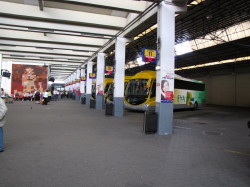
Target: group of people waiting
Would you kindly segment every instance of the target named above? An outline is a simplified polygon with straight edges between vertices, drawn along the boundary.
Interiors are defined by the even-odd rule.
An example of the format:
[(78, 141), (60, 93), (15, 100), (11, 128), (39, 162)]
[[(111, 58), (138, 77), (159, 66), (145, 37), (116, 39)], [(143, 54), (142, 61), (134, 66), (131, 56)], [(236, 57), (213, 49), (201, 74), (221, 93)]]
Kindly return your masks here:
[(48, 105), (46, 104), (52, 100), (55, 101), (57, 101), (59, 97), (59, 93), (60, 94), (55, 88), (52, 93), (50, 90), (47, 90), (42, 93), (41, 94), (39, 90), (35, 90), (34, 95), (34, 99), (37, 104), (42, 103), (40, 104)]
[(36, 101), (36, 103), (48, 104), (47, 103), (52, 100), (55, 101), (59, 100), (58, 99), (60, 94), (58, 90), (54, 89), (53, 92), (51, 90), (47, 90), (43, 92), (39, 91), (41, 90), (36, 90), (32, 93), (28, 92), (27, 93), (19, 94), (18, 92), (14, 94), (14, 98), (15, 100), (30, 101)]

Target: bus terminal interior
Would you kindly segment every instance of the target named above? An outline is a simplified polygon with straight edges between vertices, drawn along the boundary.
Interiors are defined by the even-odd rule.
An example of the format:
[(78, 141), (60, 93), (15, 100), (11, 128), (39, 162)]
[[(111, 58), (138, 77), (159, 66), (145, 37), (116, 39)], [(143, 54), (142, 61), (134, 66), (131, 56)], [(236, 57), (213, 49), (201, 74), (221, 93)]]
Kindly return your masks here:
[[(91, 186), (102, 187), (151, 187), (215, 186), (250, 187), (250, 83), (250, 45), (250, 1), (240, 0), (109, 0), (0, 0), (0, 69), (1, 101), (8, 109), (4, 117), (0, 119), (0, 186), (21, 187), (65, 187)], [(1, 105), (0, 112), (4, 110)]]

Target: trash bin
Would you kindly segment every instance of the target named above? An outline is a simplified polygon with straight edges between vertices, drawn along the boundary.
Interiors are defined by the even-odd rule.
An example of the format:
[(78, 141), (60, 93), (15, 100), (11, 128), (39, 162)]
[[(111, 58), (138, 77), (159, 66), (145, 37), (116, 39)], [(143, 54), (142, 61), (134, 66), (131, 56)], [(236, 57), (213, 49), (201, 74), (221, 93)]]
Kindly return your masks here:
[(113, 115), (113, 107), (114, 109), (113, 103), (106, 103), (105, 114), (106, 115)]
[(81, 104), (86, 104), (86, 97), (81, 97)]
[(90, 102), (90, 108), (95, 108), (96, 106), (96, 100), (91, 99)]
[(145, 111), (144, 116), (143, 127), (143, 131), (147, 134), (151, 133), (155, 133), (157, 132), (157, 128), (158, 114), (152, 111)]

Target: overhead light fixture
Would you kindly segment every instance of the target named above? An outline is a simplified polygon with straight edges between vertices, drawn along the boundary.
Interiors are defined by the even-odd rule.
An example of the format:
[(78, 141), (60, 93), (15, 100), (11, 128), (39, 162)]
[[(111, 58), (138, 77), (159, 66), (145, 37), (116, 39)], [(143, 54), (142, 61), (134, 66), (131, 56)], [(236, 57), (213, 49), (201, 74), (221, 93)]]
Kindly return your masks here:
[(5, 44), (1, 44), (0, 42), (0, 46), (11, 47), (18, 47), (15, 45)]
[(36, 47), (34, 48), (40, 49), (53, 50), (54, 50), (54, 48), (50, 48), (42, 47)]
[(54, 59), (51, 57), (39, 57), (42, 59)]
[(26, 56), (20, 55), (9, 55), (12, 57), (24, 57)]
[(82, 36), (87, 37), (99, 38), (110, 39), (113, 37), (111, 36), (109, 36), (98, 34), (85, 33), (81, 33)]
[(156, 72), (157, 71), (161, 69), (159, 65), (158, 64), (155, 68)]
[(76, 61), (83, 61), (80, 59), (68, 59), (66, 60), (70, 60), (73, 61), (71, 60)]
[(208, 20), (212, 20), (213, 19), (213, 15), (212, 14), (208, 14), (207, 16), (206, 14), (206, 19)]

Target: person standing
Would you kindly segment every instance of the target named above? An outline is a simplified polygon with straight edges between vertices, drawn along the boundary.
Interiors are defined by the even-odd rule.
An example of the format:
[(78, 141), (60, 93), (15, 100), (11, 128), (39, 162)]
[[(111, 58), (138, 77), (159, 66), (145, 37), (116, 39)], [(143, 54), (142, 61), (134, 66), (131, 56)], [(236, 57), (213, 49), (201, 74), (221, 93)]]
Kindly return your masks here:
[(50, 102), (52, 97), (52, 95), (51, 90), (47, 90), (48, 94), (48, 97), (47, 102)]
[(47, 105), (48, 101), (48, 91), (47, 89), (44, 93), (43, 91), (43, 95), (44, 105)]
[(6, 107), (5, 103), (1, 97), (0, 99), (0, 152), (3, 152), (4, 151), (3, 136), (3, 127), (6, 123), (5, 119), (5, 115), (7, 111), (7, 107)]
[(34, 95), (35, 101), (38, 105), (40, 102), (40, 91), (38, 90), (36, 90)]

